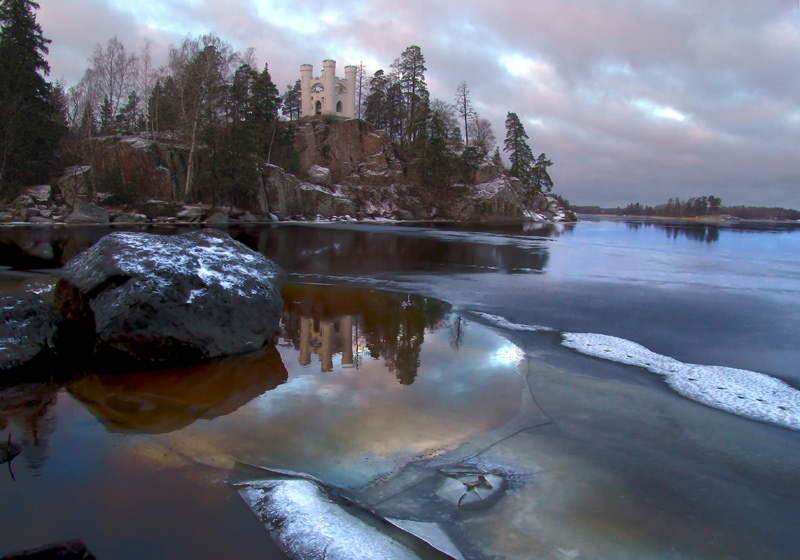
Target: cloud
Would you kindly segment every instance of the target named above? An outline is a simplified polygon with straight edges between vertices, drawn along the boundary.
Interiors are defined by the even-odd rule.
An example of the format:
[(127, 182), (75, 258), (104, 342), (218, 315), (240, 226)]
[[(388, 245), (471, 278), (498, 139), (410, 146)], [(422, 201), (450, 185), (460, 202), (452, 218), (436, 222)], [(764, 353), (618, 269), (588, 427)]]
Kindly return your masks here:
[(506, 112), (516, 111), (526, 126), (534, 153), (546, 152), (555, 164), (551, 169), (557, 190), (578, 204), (624, 205), (632, 201), (655, 204), (672, 196), (719, 195), (725, 203), (800, 206), (800, 55), (800, 15), (797, 3), (784, 0), (662, 0), (574, 1), (463, 0), (456, 4), (443, 0), (406, 0), (401, 4), (387, 0), (345, 0), (336, 4), (287, 0), (139, 0), (61, 0), (43, 3), (38, 17), (46, 36), (53, 39), (50, 59), (54, 77), (73, 82), (79, 78), (94, 45), (116, 35), (132, 50), (146, 37), (154, 42), (154, 60), (163, 64), (169, 43), (178, 43), (184, 35), (214, 31), (240, 51), (252, 46), (281, 89), (298, 79), (298, 65), (335, 57), (341, 65), (363, 61), (370, 72), (389, 66), (408, 45), (419, 44), (426, 59), (427, 79), (432, 95), (451, 102), (458, 84), (467, 81), (480, 116), (490, 119), (502, 145)]

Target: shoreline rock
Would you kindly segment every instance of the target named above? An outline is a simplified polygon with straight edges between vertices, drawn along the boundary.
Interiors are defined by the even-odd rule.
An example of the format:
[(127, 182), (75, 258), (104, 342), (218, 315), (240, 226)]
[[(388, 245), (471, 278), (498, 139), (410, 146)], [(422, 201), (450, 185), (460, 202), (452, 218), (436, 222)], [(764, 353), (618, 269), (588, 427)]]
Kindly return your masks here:
[(179, 235), (162, 235), (134, 232), (111, 233), (64, 265), (62, 276), (55, 289), (55, 304), (68, 321), (75, 345), (89, 349), (101, 357), (122, 357), (136, 361), (168, 363), (185, 363), (258, 350), (272, 339), (282, 308), (281, 289), (285, 280), (285, 272), (265, 257), (217, 230), (206, 229)]

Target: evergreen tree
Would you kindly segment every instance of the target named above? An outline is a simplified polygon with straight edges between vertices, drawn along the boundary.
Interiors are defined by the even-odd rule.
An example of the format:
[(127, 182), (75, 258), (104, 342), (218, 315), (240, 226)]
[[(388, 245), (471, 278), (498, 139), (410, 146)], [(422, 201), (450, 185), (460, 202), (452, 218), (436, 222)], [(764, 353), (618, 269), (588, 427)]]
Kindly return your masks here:
[(302, 113), (302, 101), (301, 84), (300, 80), (297, 80), (294, 85), (287, 85), (287, 89), (283, 95), (282, 110), (283, 115), (289, 118), (290, 121), (299, 120)]
[(100, 134), (107, 135), (114, 133), (113, 120), (113, 110), (109, 99), (106, 95), (103, 100), (100, 111)]
[(407, 140), (411, 142), (420, 129), (416, 125), (421, 104), (427, 102), (429, 96), (424, 74), (427, 70), (424, 57), (419, 46), (413, 45), (405, 49), (396, 65), (400, 77), (399, 82), (406, 100), (407, 108)]
[(495, 147), (495, 150), (492, 156), (492, 162), (495, 167), (500, 171), (504, 170), (504, 166), (501, 155), (499, 147)]
[(553, 185), (553, 183), (547, 170), (552, 164), (552, 163), (543, 152), (537, 159), (534, 165), (533, 185), (539, 192), (551, 192)]
[(509, 112), (505, 121), (506, 131), (506, 137), (504, 145), (504, 151), (508, 152), (510, 164), (509, 172), (511, 176), (518, 177), (525, 187), (530, 187), (534, 186), (535, 173), (534, 172), (535, 160), (527, 141), (529, 138), (517, 114), (513, 112)]
[(370, 90), (365, 101), (365, 119), (377, 129), (386, 129), (388, 124), (386, 116), (387, 112), (387, 98), (389, 86), (389, 80), (383, 69), (379, 69), (370, 80)]
[(44, 57), (48, 52), (49, 39), (44, 39), (40, 25), (36, 23), (34, 11), (40, 7), (34, 0), (0, 0), (0, 196), (12, 196), (15, 188), (26, 183), (43, 182), (47, 178), (54, 149), (63, 131), (55, 114), (51, 96), (52, 87), (44, 78), (49, 72), (49, 67)]

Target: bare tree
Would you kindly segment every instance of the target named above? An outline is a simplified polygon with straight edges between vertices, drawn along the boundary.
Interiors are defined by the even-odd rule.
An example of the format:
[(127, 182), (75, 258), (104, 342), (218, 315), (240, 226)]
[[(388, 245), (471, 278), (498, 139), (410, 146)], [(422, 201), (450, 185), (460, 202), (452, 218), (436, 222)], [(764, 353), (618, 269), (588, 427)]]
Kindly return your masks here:
[(496, 142), (496, 137), (492, 127), (491, 122), (487, 119), (481, 118), (476, 115), (474, 119), (468, 124), (468, 130), (473, 139), (473, 145), (481, 149), (484, 155), (489, 153)]
[(369, 82), (366, 78), (366, 71), (362, 61), (361, 63), (360, 61), (356, 75), (356, 116), (359, 120), (362, 119), (362, 115), (364, 106), (364, 102), (369, 90)]
[(101, 97), (107, 98), (112, 116), (118, 113), (122, 102), (127, 98), (135, 83), (137, 62), (135, 55), (126, 55), (124, 46), (114, 35), (108, 42), (104, 49), (98, 42), (90, 59), (91, 66), (88, 72)]
[(469, 89), (466, 82), (461, 82), (457, 87), (455, 98), (455, 105), (457, 113), (462, 119), (464, 124), (465, 138), (465, 145), (469, 146), (469, 121), (475, 116), (475, 112), (472, 106)]
[(187, 36), (179, 47), (171, 47), (169, 55), (170, 72), (175, 84), (175, 104), (179, 112), (182, 129), (190, 148), (187, 164), (187, 175), (183, 198), (188, 199), (192, 191), (195, 171), (201, 121), (204, 115), (212, 115), (221, 110), (226, 85), (230, 80), (233, 67), (239, 58), (230, 45), (212, 33), (195, 39)]
[(436, 116), (440, 119), (448, 139), (461, 139), (461, 133), (456, 115), (455, 107), (451, 104), (434, 97), (430, 104), (431, 117)]
[[(148, 39), (144, 39), (137, 61), (136, 79), (140, 98), (142, 99), (146, 107), (151, 96), (158, 76), (158, 71), (152, 66), (151, 47), (152, 42)], [(152, 139), (155, 140), (155, 127), (153, 119), (149, 117), (150, 111), (146, 110), (143, 112), (147, 115), (146, 122), (147, 131)]]

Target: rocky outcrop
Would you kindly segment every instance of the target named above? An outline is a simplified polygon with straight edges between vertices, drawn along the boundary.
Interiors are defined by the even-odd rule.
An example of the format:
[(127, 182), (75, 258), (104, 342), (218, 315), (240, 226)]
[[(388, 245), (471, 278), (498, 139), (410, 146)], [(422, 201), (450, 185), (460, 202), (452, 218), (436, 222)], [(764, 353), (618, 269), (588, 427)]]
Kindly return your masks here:
[(330, 184), (345, 183), (353, 185), (374, 186), (386, 186), (404, 183), (403, 167), (384, 131), (376, 131), (370, 124), (356, 120), (338, 120), (316, 119), (307, 122), (300, 127), (293, 146), (300, 156), (300, 175), (309, 178), (314, 175), (311, 170), (316, 166), (327, 168), (330, 174)]
[(140, 233), (111, 233), (67, 263), (55, 291), (55, 305), (65, 316), (76, 339), (74, 344), (91, 346), (96, 353), (105, 356), (122, 356), (136, 360), (154, 362), (187, 362), (258, 350), (268, 342), (277, 326), (282, 304), (280, 293), (285, 274), (277, 265), (221, 232), (207, 229), (186, 234), (169, 236)]
[(262, 210), (274, 214), (283, 219), (319, 215), (327, 218), (335, 216), (356, 215), (356, 205), (344, 190), (339, 188), (327, 188), (309, 183), (305, 183), (276, 166), (267, 165), (264, 174), (264, 184), (259, 196), (263, 206)]
[(0, 371), (7, 371), (29, 363), (34, 359), (52, 354), (55, 350), (57, 333), (63, 318), (53, 307), (34, 294), (33, 293), (8, 294), (0, 297)]

